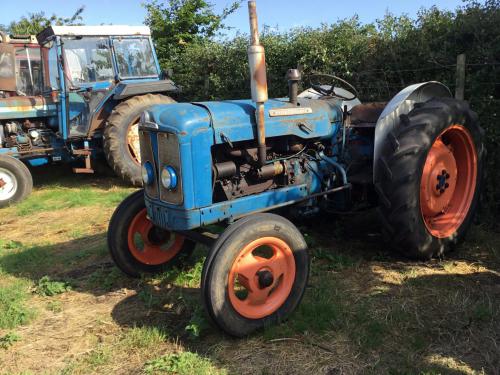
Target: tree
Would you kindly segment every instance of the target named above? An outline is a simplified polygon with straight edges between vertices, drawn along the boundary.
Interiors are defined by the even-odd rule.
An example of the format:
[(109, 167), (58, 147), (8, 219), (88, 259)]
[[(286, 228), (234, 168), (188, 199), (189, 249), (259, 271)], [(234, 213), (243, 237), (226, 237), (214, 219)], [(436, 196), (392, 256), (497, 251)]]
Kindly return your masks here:
[(34, 35), (51, 25), (81, 25), (82, 18), (82, 14), (85, 8), (84, 6), (80, 6), (71, 17), (61, 17), (54, 14), (48, 18), (43, 11), (28, 14), (27, 16), (23, 16), (17, 21), (13, 21), (7, 26), (0, 26), (0, 28), (10, 34), (17, 35)]
[(162, 61), (166, 61), (186, 45), (200, 42), (213, 37), (220, 31), (226, 27), (223, 23), (224, 19), (238, 9), (242, 0), (235, 1), (227, 7), (223, 9), (220, 14), (216, 14), (213, 9), (213, 4), (204, 0), (167, 0), (165, 5), (157, 0), (152, 0), (144, 4), (147, 14), (145, 22), (152, 30), (152, 37), (155, 42), (158, 55)]

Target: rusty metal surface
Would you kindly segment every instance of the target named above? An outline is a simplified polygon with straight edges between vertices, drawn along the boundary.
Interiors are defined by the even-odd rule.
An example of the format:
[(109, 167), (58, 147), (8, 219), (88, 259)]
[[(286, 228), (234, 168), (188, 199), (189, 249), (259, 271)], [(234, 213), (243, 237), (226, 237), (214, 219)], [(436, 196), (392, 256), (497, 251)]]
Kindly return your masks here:
[(47, 98), (40, 96), (14, 96), (6, 98), (0, 98), (0, 119), (15, 119), (22, 118), (45, 117), (57, 115), (57, 108), (56, 104), (52, 98)]
[(350, 119), (352, 124), (367, 123), (376, 123), (380, 115), (384, 109), (387, 103), (385, 102), (372, 102), (374, 103), (361, 104), (354, 106), (351, 111), (351, 115)]

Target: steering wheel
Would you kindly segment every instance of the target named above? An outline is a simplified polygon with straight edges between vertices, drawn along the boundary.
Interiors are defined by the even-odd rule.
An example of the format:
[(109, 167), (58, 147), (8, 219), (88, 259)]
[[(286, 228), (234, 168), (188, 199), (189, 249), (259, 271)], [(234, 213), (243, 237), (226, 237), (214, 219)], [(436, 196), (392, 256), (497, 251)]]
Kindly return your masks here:
[[(344, 100), (348, 101), (356, 99), (358, 97), (358, 93), (354, 86), (348, 82), (334, 75), (328, 74), (319, 73), (311, 74), (309, 81), (312, 88), (319, 93), (325, 96), (329, 96), (338, 98)], [(340, 83), (349, 90), (352, 96), (348, 97), (335, 92), (335, 81)]]

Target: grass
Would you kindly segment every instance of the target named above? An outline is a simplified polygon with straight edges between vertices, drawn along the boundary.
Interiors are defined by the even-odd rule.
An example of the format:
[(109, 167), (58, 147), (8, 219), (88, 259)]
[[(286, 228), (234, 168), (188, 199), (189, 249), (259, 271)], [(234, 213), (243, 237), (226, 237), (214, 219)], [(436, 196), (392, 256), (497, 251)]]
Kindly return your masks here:
[(206, 249), (199, 245), (188, 263), (156, 276), (130, 280), (113, 266), (106, 247), (106, 227), (115, 205), (134, 189), (123, 187), (117, 179), (95, 176), (35, 175), (35, 192), (25, 203), (1, 211), (2, 238), (0, 244), (0, 373), (100, 374), (105, 373), (186, 374), (322, 374), (470, 374), (495, 373), (500, 366), (500, 240), (497, 232), (481, 226), (473, 228), (467, 241), (445, 259), (425, 263), (409, 261), (389, 252), (377, 236), (363, 236), (364, 231), (377, 234), (369, 216), (312, 221), (301, 227), (311, 251), (311, 275), (302, 303), (285, 323), (270, 327), (247, 338), (235, 340), (225, 336), (209, 322), (201, 306), (199, 286)]
[(144, 374), (167, 374), (190, 375), (220, 375), (227, 373), (218, 369), (207, 359), (199, 356), (198, 354), (189, 352), (183, 352), (181, 353), (169, 354), (147, 362), (144, 368)]
[(30, 284), (22, 279), (8, 282), (4, 285), (0, 286), (0, 329), (9, 329), (17, 327), (18, 325), (27, 324), (35, 315), (35, 310), (29, 307), (28, 302), (30, 294), (29, 290)]

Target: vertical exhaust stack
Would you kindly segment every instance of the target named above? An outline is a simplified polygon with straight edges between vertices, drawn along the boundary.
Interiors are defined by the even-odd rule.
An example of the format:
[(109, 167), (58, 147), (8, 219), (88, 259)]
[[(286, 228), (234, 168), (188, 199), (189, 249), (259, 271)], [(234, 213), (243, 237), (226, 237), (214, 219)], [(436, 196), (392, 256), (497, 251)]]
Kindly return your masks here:
[(265, 119), (264, 104), (268, 99), (268, 95), (266, 71), (265, 56), (264, 47), (260, 44), (258, 28), (258, 24), (256, 8), (256, 2), (252, 0), (248, 2), (251, 43), (248, 49), (248, 57), (250, 70), (251, 84), (251, 89), (252, 101), (256, 103), (256, 114), (255, 112), (257, 127), (258, 149), (258, 158), (261, 166), (265, 165), (266, 161), (266, 147), (265, 124)]

